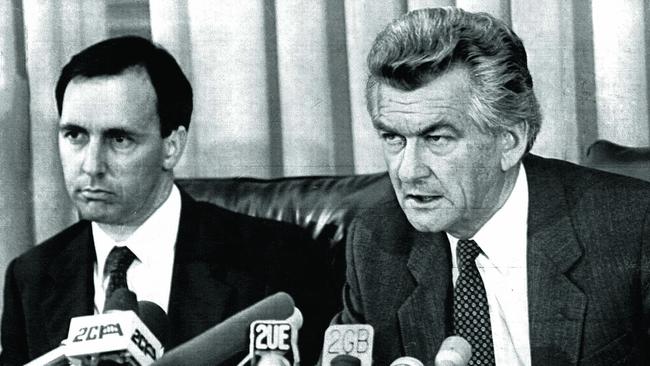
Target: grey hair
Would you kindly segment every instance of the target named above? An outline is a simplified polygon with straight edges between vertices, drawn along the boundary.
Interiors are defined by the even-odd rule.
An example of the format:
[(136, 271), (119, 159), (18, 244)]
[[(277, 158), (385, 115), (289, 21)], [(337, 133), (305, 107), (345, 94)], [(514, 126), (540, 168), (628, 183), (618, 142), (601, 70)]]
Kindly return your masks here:
[(527, 130), (527, 152), (531, 149), (541, 125), (541, 113), (533, 89), (533, 82), (528, 69), (526, 53), (521, 39), (503, 22), (485, 13), (470, 13), (458, 8), (447, 7), (414, 10), (393, 21), (376, 38), (368, 56), (369, 78), (366, 87), (366, 95), (369, 111), (372, 116), (375, 94), (373, 90), (381, 83), (406, 91), (414, 90), (426, 84), (453, 67), (465, 67), (469, 71), (472, 95), (468, 110), (468, 117), (481, 128), (493, 133), (523, 123)]

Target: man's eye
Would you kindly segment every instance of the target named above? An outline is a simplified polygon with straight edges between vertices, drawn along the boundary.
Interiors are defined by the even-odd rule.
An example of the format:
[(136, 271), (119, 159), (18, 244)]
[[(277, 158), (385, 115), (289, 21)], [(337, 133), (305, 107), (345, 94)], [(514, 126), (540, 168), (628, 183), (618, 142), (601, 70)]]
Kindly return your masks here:
[(402, 144), (403, 138), (400, 136), (396, 134), (392, 133), (385, 133), (385, 132), (380, 134), (380, 135), (382, 139), (383, 140), (390, 145), (398, 145)]
[(114, 147), (120, 149), (124, 149), (129, 147), (133, 144), (133, 140), (127, 136), (119, 135), (111, 137), (111, 142)]
[(450, 142), (452, 138), (451, 136), (435, 134), (431, 135), (427, 135), (426, 138), (428, 142), (436, 144), (444, 144)]
[(75, 139), (79, 137), (80, 133), (77, 131), (69, 131), (64, 133), (64, 137), (68, 138), (69, 139)]
[(67, 131), (63, 131), (63, 138), (71, 143), (76, 144), (82, 144), (86, 139), (86, 135), (80, 131), (74, 130), (65, 130)]

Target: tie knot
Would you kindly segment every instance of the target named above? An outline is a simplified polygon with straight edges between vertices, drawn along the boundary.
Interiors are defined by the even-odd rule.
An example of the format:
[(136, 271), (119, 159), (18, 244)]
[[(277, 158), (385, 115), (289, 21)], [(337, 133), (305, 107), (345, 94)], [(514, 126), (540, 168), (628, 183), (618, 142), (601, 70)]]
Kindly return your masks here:
[(120, 247), (116, 246), (112, 248), (107, 258), (104, 271), (104, 276), (110, 275), (115, 272), (120, 272), (125, 273), (132, 263), (136, 257), (132, 251), (125, 246)]
[(480, 248), (474, 240), (458, 240), (457, 251), (458, 261), (461, 263), (465, 263), (469, 261), (473, 262), (481, 252), (482, 252)]

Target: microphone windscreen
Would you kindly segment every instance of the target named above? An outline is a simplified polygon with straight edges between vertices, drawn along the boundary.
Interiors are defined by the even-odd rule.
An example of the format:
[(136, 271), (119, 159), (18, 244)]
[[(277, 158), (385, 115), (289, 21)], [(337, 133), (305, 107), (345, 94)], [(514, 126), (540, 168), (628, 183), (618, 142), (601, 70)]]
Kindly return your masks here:
[(450, 336), (443, 341), (439, 350), (435, 358), (435, 366), (464, 366), (468, 364), (471, 357), (471, 345), (463, 338), (459, 336)]
[(274, 353), (266, 353), (262, 355), (258, 361), (257, 360), (256, 366), (291, 366), (290, 362), (280, 354)]
[(103, 313), (114, 311), (126, 311), (131, 310), (138, 314), (138, 304), (136, 294), (127, 288), (118, 288), (112, 293), (110, 297), (106, 299), (104, 307)]
[(407, 356), (403, 356), (405, 357), (400, 357), (394, 361), (392, 362), (390, 366), (424, 366), (422, 362), (419, 360), (415, 358)]
[(258, 320), (284, 320), (290, 317), (294, 312), (294, 301), (289, 295), (283, 292), (279, 292), (239, 312), (194, 338), (169, 351), (153, 364), (159, 366), (171, 365), (178, 366), (189, 365), (196, 366), (211, 366), (220, 364), (241, 352), (249, 349), (249, 327), (252, 322)]
[(170, 328), (168, 317), (162, 308), (155, 303), (150, 301), (139, 301), (138, 303), (139, 317), (143, 322), (166, 349), (168, 344)]
[(338, 355), (332, 359), (330, 365), (333, 366), (360, 366), (362, 361), (358, 358), (351, 355), (343, 354), (340, 355)]

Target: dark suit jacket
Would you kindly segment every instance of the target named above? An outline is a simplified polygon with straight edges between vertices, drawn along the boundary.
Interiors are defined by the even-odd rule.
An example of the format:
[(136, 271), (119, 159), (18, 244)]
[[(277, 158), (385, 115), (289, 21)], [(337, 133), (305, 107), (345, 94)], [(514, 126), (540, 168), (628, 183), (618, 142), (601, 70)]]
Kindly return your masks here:
[[(543, 365), (632, 365), (650, 362), (650, 343), (648, 333), (650, 326), (650, 183), (579, 167), (569, 163), (530, 156), (524, 159), (529, 188), (528, 238), (527, 246), (528, 300), (532, 365)], [(354, 224), (347, 248), (348, 268), (344, 297), (344, 310), (335, 321), (347, 323), (369, 323), (375, 327), (374, 357), (377, 365), (387, 365), (398, 356), (411, 355), (431, 366), (442, 340), (450, 334), (452, 296), (450, 246), (444, 233), (420, 233), (410, 225), (393, 195), (358, 218)]]
[[(199, 334), (240, 310), (278, 291), (286, 291), (294, 298), (296, 305), (303, 313), (305, 321), (299, 337), (301, 355), (306, 363), (313, 363), (322, 346), (322, 335), (331, 318), (337, 310), (336, 299), (338, 295), (328, 284), (327, 243), (320, 243), (310, 239), (302, 229), (283, 223), (254, 218), (224, 210), (213, 205), (195, 201), (182, 192), (182, 204), (168, 314), (171, 334), (169, 349)], [(67, 337), (70, 317), (93, 314), (94, 291), (92, 274), (95, 257), (90, 222), (81, 221), (12, 261), (7, 271), (2, 326), (2, 347), (1, 364), (22, 364), (56, 347), (61, 340)]]

